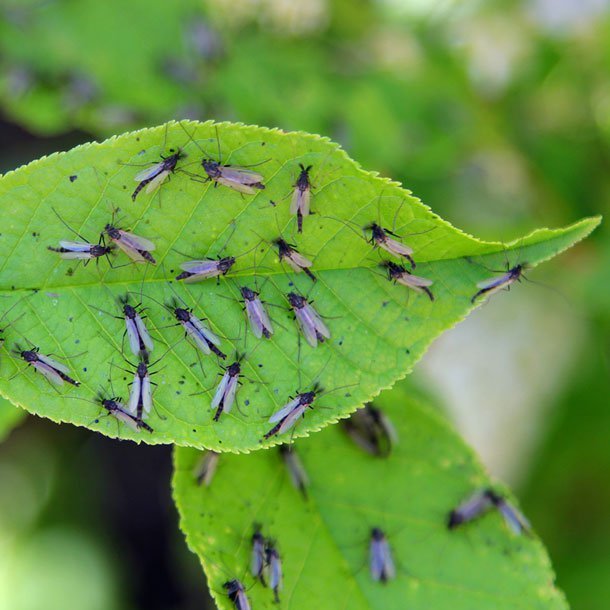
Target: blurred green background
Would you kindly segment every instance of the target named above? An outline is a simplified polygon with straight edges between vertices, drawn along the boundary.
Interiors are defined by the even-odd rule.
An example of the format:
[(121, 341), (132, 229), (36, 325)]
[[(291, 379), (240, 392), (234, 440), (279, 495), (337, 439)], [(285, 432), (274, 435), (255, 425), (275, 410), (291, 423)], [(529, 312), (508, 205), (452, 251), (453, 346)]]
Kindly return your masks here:
[[(610, 197), (610, 0), (453, 1), (449, 0), (261, 0), (150, 2), (139, 0), (0, 0), (0, 171), (6, 171), (42, 155), (111, 134), (181, 118), (231, 120), (323, 134), (341, 143), (362, 166), (400, 181), (448, 221), (476, 236), (508, 240), (537, 226), (556, 226), (607, 210)], [(608, 374), (610, 339), (610, 242), (604, 225), (591, 238), (506, 295), (500, 295), (438, 341), (411, 377), (430, 392), (495, 474), (513, 486), (552, 557), (560, 584), (575, 610), (605, 610), (610, 591), (610, 423)], [(76, 429), (30, 418), (0, 445), (0, 610), (202, 608), (207, 603), (202, 574), (179, 534), (169, 488), (170, 450), (113, 442)]]

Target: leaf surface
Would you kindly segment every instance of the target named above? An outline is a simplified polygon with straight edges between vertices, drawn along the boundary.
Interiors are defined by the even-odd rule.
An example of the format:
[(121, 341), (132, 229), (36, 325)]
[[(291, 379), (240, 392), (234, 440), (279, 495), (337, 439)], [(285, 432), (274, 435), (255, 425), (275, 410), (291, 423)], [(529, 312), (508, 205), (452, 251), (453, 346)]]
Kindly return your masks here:
[[(472, 523), (450, 532), (446, 526), (447, 513), (475, 491), (491, 482), (472, 452), (438, 415), (433, 412), (402, 383), (375, 401), (393, 421), (399, 440), (389, 458), (380, 460), (365, 453), (336, 425), (310, 438), (297, 441), (294, 447), (309, 476), (308, 501), (292, 486), (277, 449), (246, 456), (222, 455), (210, 487), (197, 486), (194, 474), (202, 454), (193, 448), (175, 448), (174, 496), (188, 544), (201, 560), (219, 609), (230, 610), (231, 604), (222, 591), (223, 582), (236, 577), (244, 582), (253, 608), (274, 608), (273, 595), (249, 574), (252, 526), (260, 523), (262, 535), (274, 538), (283, 559), (284, 581), (280, 608), (295, 610), (303, 608), (364, 610), (396, 608), (448, 610), (556, 610), (568, 608), (563, 595), (553, 585), (554, 577), (544, 548), (538, 538), (513, 535), (497, 512), (491, 512)], [(382, 528), (391, 546), (397, 573), (396, 578), (385, 585), (372, 581), (368, 566), (368, 541), (372, 527)]]
[[(41, 159), (0, 178), (0, 202), (6, 219), (0, 237), (0, 296), (5, 297), (5, 347), (10, 350), (30, 345), (69, 368), (81, 387), (55, 389), (16, 356), (3, 359), (0, 393), (32, 413), (96, 429), (110, 436), (232, 451), (249, 451), (278, 440), (261, 441), (271, 427), (267, 419), (298, 392), (309, 391), (317, 382), (324, 388), (294, 433), (300, 437), (340, 419), (408, 373), (434, 338), (469, 313), (478, 282), (517, 262), (535, 266), (585, 237), (600, 221), (588, 218), (564, 229), (537, 231), (511, 245), (482, 242), (450, 226), (400, 186), (360, 168), (337, 145), (317, 136), (239, 125), (195, 122), (162, 126), (127, 134)], [(126, 341), (117, 298), (127, 294), (134, 305), (141, 301), (155, 345), (151, 365), (155, 405), (149, 421), (155, 432), (135, 432), (102, 415), (100, 406), (91, 402), (99, 390), (127, 401), (136, 363)], [(54, 213), (89, 242), (96, 243), (115, 206), (122, 209), (114, 224), (154, 242), (158, 266), (134, 265), (120, 252), (110, 267), (104, 258), (83, 268), (46, 248), (76, 238)], [(215, 358), (197, 353), (164, 305), (175, 297), (220, 335), (225, 367), (243, 353), (242, 381), (233, 410), (214, 422), (210, 404), (223, 370)], [(375, 221), (395, 232), (414, 249), (415, 273), (433, 281), (434, 300), (389, 281), (380, 265), (382, 258), (361, 228)], [(203, 180), (202, 155), (217, 159), (217, 126), (223, 163), (253, 166), (264, 178), (266, 188), (248, 196)], [(289, 291), (307, 296), (330, 330), (332, 339), (314, 349), (302, 341), (285, 297)], [(169, 281), (179, 273), (182, 261), (232, 255), (237, 260), (227, 277), (189, 285)], [(156, 194), (141, 193), (133, 203), (134, 175), (178, 147), (187, 155)], [(247, 327), (238, 289), (244, 285), (261, 292), (276, 331), (270, 340), (256, 340)], [(298, 234), (289, 207), (300, 164), (311, 165), (313, 215), (305, 218), (303, 234)], [(277, 251), (271, 242), (280, 235), (312, 261), (316, 282), (278, 262)]]

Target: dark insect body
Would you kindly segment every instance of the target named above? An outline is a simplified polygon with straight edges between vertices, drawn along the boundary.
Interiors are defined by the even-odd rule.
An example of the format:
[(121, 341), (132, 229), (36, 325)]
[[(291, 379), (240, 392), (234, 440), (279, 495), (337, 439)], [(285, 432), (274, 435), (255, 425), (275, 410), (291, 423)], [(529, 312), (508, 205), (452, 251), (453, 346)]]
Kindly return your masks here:
[(282, 238), (278, 238), (274, 242), (278, 249), (278, 254), (280, 262), (285, 262), (296, 272), (305, 272), (312, 281), (317, 281), (310, 269), (312, 262), (303, 256), (296, 250), (296, 246), (287, 242)]
[(129, 413), (119, 397), (105, 398), (102, 396), (98, 396), (98, 401), (104, 409), (118, 421), (124, 423), (136, 432), (142, 429), (152, 433), (153, 429), (141, 419)]
[(380, 264), (387, 269), (388, 277), (389, 280), (407, 287), (418, 292), (422, 292), (426, 294), (432, 302), (434, 298), (433, 294), (429, 288), (433, 283), (433, 281), (426, 278), (413, 275), (408, 269), (391, 261), (384, 261)]
[(141, 190), (145, 187), (147, 193), (155, 191), (169, 176), (175, 172), (178, 161), (186, 156), (183, 152), (179, 150), (168, 156), (160, 155), (162, 160), (148, 168), (138, 173), (135, 177), (135, 181), (139, 182), (131, 197), (134, 202)]
[(48, 356), (39, 353), (39, 347), (34, 347), (29, 350), (23, 350), (17, 344), (15, 348), (18, 355), (38, 372), (44, 376), (47, 380), (56, 385), (61, 385), (65, 382), (78, 387), (81, 383), (69, 376), (69, 369), (64, 365), (57, 362)]
[(502, 275), (498, 277), (485, 280), (477, 283), (478, 292), (470, 299), (473, 304), (479, 297), (484, 295), (489, 296), (504, 289), (509, 289), (511, 285), (521, 280), (524, 272), (528, 267), (527, 263), (522, 263), (510, 268)]
[(180, 281), (184, 280), (187, 283), (191, 283), (201, 281), (205, 279), (217, 277), (222, 275), (226, 275), (235, 263), (235, 257), (230, 256), (217, 259), (197, 260), (189, 261), (179, 264), (183, 272), (176, 276), (176, 280)]
[(309, 174), (312, 168), (312, 164), (306, 167), (302, 164), (299, 164), (300, 172), (296, 182), (294, 185), (294, 190), (290, 210), (291, 214), (296, 214), (297, 218), (297, 231), (302, 234), (303, 222), (303, 218), (309, 215), (310, 211), (311, 190), (312, 186), (310, 181)]

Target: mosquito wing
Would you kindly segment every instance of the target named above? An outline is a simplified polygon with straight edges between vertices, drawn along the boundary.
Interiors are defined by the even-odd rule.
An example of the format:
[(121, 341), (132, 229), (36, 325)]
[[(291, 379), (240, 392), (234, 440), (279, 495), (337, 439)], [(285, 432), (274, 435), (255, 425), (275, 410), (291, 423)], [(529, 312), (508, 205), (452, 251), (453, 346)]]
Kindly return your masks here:
[(295, 309), (295, 314), (302, 332), (308, 344), (313, 347), (317, 347), (318, 341), (315, 322), (311, 316), (311, 308), (307, 306)]
[(140, 352), (140, 340), (138, 328), (136, 323), (137, 317), (135, 320), (131, 318), (126, 317), (125, 320), (126, 330), (131, 351), (134, 355), (138, 356)]
[(209, 342), (217, 346), (220, 346), (221, 342), (220, 338), (216, 335), (205, 325), (196, 317), (191, 315), (190, 322), (205, 339)]
[(162, 173), (163, 161), (161, 161), (141, 171), (134, 176), (134, 180), (137, 182), (142, 182), (153, 178), (160, 173)]
[(290, 254), (290, 258), (298, 267), (303, 268), (308, 268), (312, 266), (312, 262), (308, 259), (303, 256), (299, 253), (293, 250)]
[(414, 253), (413, 249), (402, 243), (398, 241), (388, 237), (383, 241), (379, 242), (379, 246), (384, 249), (388, 252), (397, 256), (402, 257), (408, 258)]
[(162, 171), (149, 182), (146, 188), (145, 193), (149, 193), (153, 192), (159, 188), (162, 183), (166, 180), (170, 173), (168, 170)]
[(321, 316), (308, 304), (309, 314), (317, 332), (328, 339), (331, 335), (329, 330), (325, 324), (322, 320)]
[(210, 354), (211, 352), (209, 345), (204, 336), (196, 326), (192, 322), (193, 318), (192, 316), (190, 321), (183, 323), (183, 325), (188, 337), (190, 337), (204, 354)]
[[(218, 386), (214, 396), (211, 403), (211, 408), (214, 409), (222, 402), (225, 396), (230, 378), (229, 372), (225, 372)], [(225, 401), (225, 411), (226, 409), (226, 399)]]
[(278, 434), (282, 434), (294, 426), (297, 421), (303, 414), (308, 405), (306, 404), (299, 403), (296, 407), (283, 418), (280, 425), (278, 430)]
[(234, 375), (236, 376), (231, 376), (228, 382), (225, 394), (224, 405), (224, 411), (227, 413), (231, 411), (234, 402), (239, 380), (239, 375)]
[(40, 359), (40, 360), (32, 362), (32, 366), (48, 380), (52, 383), (59, 386), (64, 384), (64, 380), (58, 372), (52, 367)]
[(132, 249), (136, 250), (153, 251), (156, 247), (154, 243), (149, 240), (126, 231), (119, 230), (120, 236), (120, 240), (118, 240), (118, 246), (122, 242)]
[(38, 360), (50, 367), (65, 374), (69, 374), (70, 370), (67, 366), (57, 362), (53, 359), (48, 356), (42, 354), (38, 354)]
[(283, 419), (290, 413), (296, 409), (300, 403), (300, 398), (296, 397), (290, 401), (283, 407), (271, 416), (268, 421), (271, 423), (277, 422)]
[(133, 416), (126, 412), (122, 410), (118, 409), (114, 409), (110, 414), (114, 417), (119, 421), (124, 423), (130, 428), (137, 432), (139, 429), (137, 420)]
[(152, 406), (152, 396), (150, 376), (147, 373), (142, 380), (141, 388), (143, 409), (146, 414), (150, 413)]
[(309, 214), (310, 208), (311, 190), (309, 189), (302, 190), (298, 188), (295, 188), (292, 198), (290, 209), (290, 213), (294, 215), (298, 212), (300, 212), (302, 216), (306, 216)]
[(152, 351), (154, 347), (154, 344), (150, 335), (140, 315), (137, 315), (135, 319), (135, 324), (140, 337), (142, 341), (148, 350)]
[(131, 388), (130, 398), (127, 407), (127, 411), (132, 415), (136, 415), (138, 410), (138, 406), (140, 402), (141, 392), (141, 381), (140, 376), (136, 374), (133, 381)]

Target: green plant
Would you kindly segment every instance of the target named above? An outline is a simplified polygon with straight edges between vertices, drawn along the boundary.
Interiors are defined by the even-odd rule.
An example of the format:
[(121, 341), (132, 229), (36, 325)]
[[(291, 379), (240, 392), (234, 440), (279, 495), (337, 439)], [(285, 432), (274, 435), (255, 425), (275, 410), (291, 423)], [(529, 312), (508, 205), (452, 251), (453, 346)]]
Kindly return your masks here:
[[(503, 264), (535, 266), (587, 236), (600, 221), (588, 218), (562, 230), (541, 229), (510, 244), (477, 241), (443, 221), (399, 185), (363, 170), (335, 145), (317, 136), (229, 124), (182, 122), (144, 130), (42, 159), (0, 178), (0, 202), (11, 213), (0, 244), (3, 266), (1, 292), (11, 306), (3, 336), (10, 350), (30, 344), (63, 357), (81, 387), (55, 391), (16, 357), (4, 359), (0, 393), (32, 413), (140, 442), (164, 443), (229, 452), (247, 452), (306, 435), (344, 417), (406, 375), (433, 339), (476, 307), (477, 282), (487, 279)], [(135, 364), (123, 364), (128, 350), (116, 300), (126, 296), (146, 309), (146, 322), (156, 344), (149, 370), (156, 371), (155, 410), (148, 420), (154, 431), (126, 427), (109, 417), (102, 418), (94, 397), (99, 388), (125, 399)], [(218, 381), (219, 366), (209, 357), (203, 359), (187, 340), (164, 304), (176, 297), (221, 336), (227, 364), (243, 353), (244, 386), (237, 391), (240, 407), (214, 421), (209, 407)], [(110, 266), (103, 258), (77, 267), (46, 248), (71, 237), (66, 224), (93, 243), (120, 205), (122, 215), (112, 222), (154, 242), (158, 266), (135, 266), (121, 253)], [(433, 281), (430, 298), (389, 282), (362, 228), (375, 221), (401, 235), (414, 248), (415, 273)], [(264, 177), (265, 188), (243, 196), (222, 185), (204, 181), (200, 160), (216, 154), (217, 134), (223, 163), (253, 165)], [(314, 349), (304, 343), (286, 310), (285, 294), (294, 290), (315, 301), (315, 309), (327, 318), (331, 339)], [(318, 381), (324, 387), (301, 423), (288, 434), (269, 437), (269, 416), (287, 403), (291, 394), (312, 389)], [(254, 340), (238, 302), (240, 285), (257, 289), (270, 306), (276, 332), (270, 340)], [(179, 274), (181, 261), (235, 255), (235, 266), (217, 283), (210, 279), (187, 290), (180, 282), (167, 280)], [(142, 192), (132, 201), (137, 164), (151, 164), (178, 147), (186, 156), (154, 195)], [(313, 215), (305, 219), (304, 233), (297, 235), (289, 201), (301, 164), (312, 165)], [(315, 281), (278, 263), (273, 241), (281, 235), (314, 261)], [(549, 580), (541, 550), (534, 544), (521, 558), (534, 557), (542, 572), (531, 591), (540, 598), (530, 603), (562, 603), (556, 591), (538, 588)], [(176, 478), (177, 497), (186, 523), (191, 513), (183, 497), (199, 494), (182, 471)], [(419, 447), (419, 460), (434, 457), (433, 446), (446, 431), (438, 422), (430, 425), (430, 439)], [(458, 475), (464, 491), (484, 480), (473, 466)], [(438, 499), (436, 531), (443, 531), (442, 514), (458, 496)], [(400, 465), (387, 461), (384, 477), (396, 477)], [(191, 543), (199, 534), (192, 522), (185, 527)], [(255, 458), (240, 457), (245, 468), (258, 469)], [(325, 566), (314, 564), (309, 578), (315, 581)], [(448, 450), (463, 451), (455, 439), (447, 439)], [(242, 554), (248, 540), (232, 538)], [(195, 454), (185, 451), (183, 460), (190, 466)], [(424, 489), (422, 496), (426, 502), (437, 491)], [(218, 532), (205, 532), (214, 539), (224, 527), (217, 519)]]

